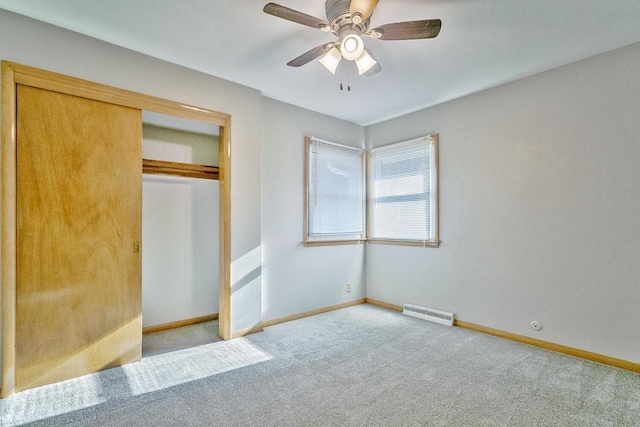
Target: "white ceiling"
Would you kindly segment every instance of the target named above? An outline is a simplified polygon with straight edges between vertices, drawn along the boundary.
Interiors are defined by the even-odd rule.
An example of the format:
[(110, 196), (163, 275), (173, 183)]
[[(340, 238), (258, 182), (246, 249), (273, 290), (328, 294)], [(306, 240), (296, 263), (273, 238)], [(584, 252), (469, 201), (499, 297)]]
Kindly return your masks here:
[[(332, 35), (262, 13), (265, 0), (0, 0), (0, 7), (137, 51), (260, 90), (265, 96), (362, 125), (367, 125), (437, 104), (609, 50), (640, 41), (640, 0), (380, 0), (371, 20), (371, 28), (387, 23), (411, 20), (440, 18), (443, 23), (440, 35), (436, 39), (403, 41), (364, 40), (384, 69), (373, 77), (351, 77), (352, 92), (339, 91), (340, 76), (331, 74), (316, 61), (299, 68), (288, 67), (285, 63), (312, 48), (336, 38)], [(278, 0), (280, 4), (326, 20), (323, 0)]]

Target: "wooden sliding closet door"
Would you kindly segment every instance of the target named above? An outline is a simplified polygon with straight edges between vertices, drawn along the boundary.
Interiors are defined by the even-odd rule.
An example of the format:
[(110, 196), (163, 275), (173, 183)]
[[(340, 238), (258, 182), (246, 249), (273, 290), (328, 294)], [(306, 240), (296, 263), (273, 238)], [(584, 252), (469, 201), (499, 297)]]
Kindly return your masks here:
[(141, 114), (139, 110), (30, 87), (17, 85), (17, 258), (15, 368), (17, 391), (71, 378), (139, 360), (141, 356), (141, 255), (137, 250), (141, 237)]

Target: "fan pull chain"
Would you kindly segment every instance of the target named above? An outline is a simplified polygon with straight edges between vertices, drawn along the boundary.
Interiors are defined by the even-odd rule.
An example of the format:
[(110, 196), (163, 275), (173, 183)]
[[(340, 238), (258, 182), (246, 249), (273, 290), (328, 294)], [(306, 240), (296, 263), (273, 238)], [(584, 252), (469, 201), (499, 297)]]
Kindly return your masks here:
[[(351, 77), (351, 67), (349, 67), (347, 73), (347, 91), (351, 91), (350, 79)], [(344, 90), (344, 86), (343, 82), (344, 78), (344, 68), (341, 68), (340, 75), (341, 79), (339, 87), (342, 92)]]

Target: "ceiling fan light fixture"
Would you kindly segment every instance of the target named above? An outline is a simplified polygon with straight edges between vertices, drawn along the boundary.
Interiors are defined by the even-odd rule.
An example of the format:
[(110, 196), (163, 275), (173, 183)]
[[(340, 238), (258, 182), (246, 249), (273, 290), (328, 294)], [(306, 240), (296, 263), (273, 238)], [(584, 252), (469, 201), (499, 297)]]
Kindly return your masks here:
[(334, 47), (319, 59), (319, 62), (328, 70), (333, 74), (335, 74), (338, 66), (342, 58), (340, 51), (335, 47)]
[(355, 60), (359, 75), (362, 75), (373, 68), (377, 64), (377, 60), (374, 58), (369, 49), (365, 49), (360, 56)]
[(365, 77), (369, 77), (374, 75), (381, 71), (383, 69), (382, 68), (379, 62), (376, 62), (376, 64), (363, 74)]
[(325, 7), (327, 21), (275, 3), (269, 3), (262, 9), (266, 13), (296, 23), (331, 33), (338, 37), (337, 41), (323, 44), (314, 48), (290, 61), (287, 65), (293, 67), (299, 67), (317, 59), (334, 75), (343, 59), (354, 62), (358, 70), (359, 75), (369, 77), (381, 71), (382, 67), (370, 50), (366, 49), (362, 36), (383, 40), (408, 40), (429, 39), (437, 37), (441, 29), (442, 23), (440, 19), (417, 20), (385, 24), (369, 31), (370, 18), (380, 0), (325, 0)]
[(364, 43), (362, 39), (359, 35), (354, 33), (350, 33), (344, 37), (341, 43), (340, 47), (340, 51), (343, 57), (347, 60), (353, 61), (360, 57), (364, 50)]

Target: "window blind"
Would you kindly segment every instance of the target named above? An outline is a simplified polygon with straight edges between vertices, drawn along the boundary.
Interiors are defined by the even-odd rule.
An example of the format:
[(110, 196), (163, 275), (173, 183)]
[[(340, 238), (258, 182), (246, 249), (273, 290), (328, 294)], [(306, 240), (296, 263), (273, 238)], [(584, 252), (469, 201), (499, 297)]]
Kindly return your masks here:
[(308, 236), (314, 238), (330, 237), (343, 238), (361, 238), (364, 234), (363, 218), (364, 188), (362, 150), (336, 144), (312, 138), (309, 145), (308, 168)]
[(432, 139), (427, 137), (402, 143), (390, 145), (372, 150), (371, 193), (371, 238), (428, 241), (433, 240), (434, 220), (433, 185), (435, 181), (432, 176), (434, 157)]

